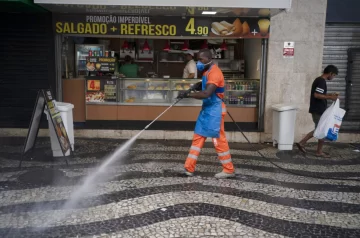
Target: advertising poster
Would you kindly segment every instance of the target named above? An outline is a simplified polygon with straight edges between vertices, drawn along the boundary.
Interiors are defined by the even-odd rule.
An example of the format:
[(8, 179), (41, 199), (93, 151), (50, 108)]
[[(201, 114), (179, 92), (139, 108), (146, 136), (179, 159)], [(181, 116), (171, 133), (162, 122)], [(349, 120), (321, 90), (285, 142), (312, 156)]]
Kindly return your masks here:
[(59, 140), (60, 146), (65, 156), (66, 153), (70, 148), (69, 140), (67, 132), (61, 117), (60, 112), (57, 111), (55, 107), (54, 100), (52, 96), (52, 94), (50, 90), (44, 90), (44, 95), (46, 100), (46, 104), (50, 114), (54, 127), (56, 133)]
[(188, 17), (168, 16), (164, 17), (160, 16), (139, 16), (117, 15), (86, 15), (58, 14), (54, 14), (53, 20), (55, 34), (115, 35), (128, 36), (166, 36), (170, 37), (179, 36), (190, 36), (232, 38), (269, 38), (270, 22), (269, 18), (265, 17), (230, 17), (226, 16), (213, 18), (209, 17)]

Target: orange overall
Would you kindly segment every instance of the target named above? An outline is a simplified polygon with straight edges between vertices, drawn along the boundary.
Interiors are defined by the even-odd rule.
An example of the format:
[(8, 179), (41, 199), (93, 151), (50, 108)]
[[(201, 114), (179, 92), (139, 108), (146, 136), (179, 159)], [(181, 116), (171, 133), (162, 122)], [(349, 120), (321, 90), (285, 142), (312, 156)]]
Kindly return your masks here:
[[(228, 173), (234, 173), (234, 167), (231, 158), (231, 156), (224, 128), (224, 120), (226, 113), (226, 108), (225, 103), (221, 102), (221, 115), (221, 119), (219, 131), (219, 138), (212, 138), (213, 143), (219, 159), (223, 167), (223, 172)], [(196, 163), (204, 144), (207, 137), (196, 133), (194, 133), (192, 144), (187, 158), (185, 164), (185, 169), (189, 172), (195, 172)], [(203, 79), (203, 89), (207, 86), (204, 84), (213, 84), (220, 88), (224, 88), (224, 78), (222, 73), (220, 69), (214, 64), (207, 72), (204, 72)], [(217, 93), (217, 97), (223, 98), (225, 93)]]

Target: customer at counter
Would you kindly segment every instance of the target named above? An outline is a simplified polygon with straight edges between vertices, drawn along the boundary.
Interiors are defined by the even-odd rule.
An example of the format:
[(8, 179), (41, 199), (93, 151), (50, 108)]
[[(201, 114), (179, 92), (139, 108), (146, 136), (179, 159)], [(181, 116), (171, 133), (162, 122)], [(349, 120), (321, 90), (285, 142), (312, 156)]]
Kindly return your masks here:
[(184, 69), (183, 74), (183, 78), (190, 79), (196, 79), (197, 77), (197, 69), (196, 64), (194, 60), (194, 52), (192, 51), (186, 51), (185, 54), (185, 58), (187, 62), (187, 63)]
[(132, 63), (132, 59), (131, 56), (127, 55), (126, 54), (124, 61), (125, 59), (125, 63), (120, 67), (119, 72), (119, 73), (124, 75), (125, 77), (130, 78), (134, 78), (138, 77), (138, 74), (139, 68), (137, 64)]

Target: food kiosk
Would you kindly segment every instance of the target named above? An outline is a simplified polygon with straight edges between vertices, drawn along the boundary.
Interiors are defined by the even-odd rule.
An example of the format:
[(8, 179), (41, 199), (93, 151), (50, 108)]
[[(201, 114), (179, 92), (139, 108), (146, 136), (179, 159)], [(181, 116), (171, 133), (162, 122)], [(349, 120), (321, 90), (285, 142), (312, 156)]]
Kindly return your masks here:
[[(188, 88), (201, 79), (187, 79), (182, 79), (182, 71), (185, 66), (184, 53), (187, 50), (197, 51), (204, 48), (212, 49), (214, 62), (222, 69), (225, 79), (225, 101), (229, 110), (237, 122), (242, 123), (249, 130), (259, 130), (263, 106), (267, 40), (270, 26), (270, 9), (245, 9), (220, 9), (215, 16), (198, 15), (188, 16), (162, 16), (158, 14), (141, 15), (107, 14), (84, 14), (54, 13), (53, 17), (55, 34), (58, 38), (57, 44), (61, 46), (61, 56), (57, 59), (61, 66), (58, 73), (62, 83), (62, 101), (74, 103), (74, 122), (84, 122), (88, 127), (109, 124), (115, 129), (123, 129), (125, 125), (132, 125), (131, 129), (140, 129), (143, 124), (152, 120), (161, 112), (173, 103), (179, 92)], [(158, 120), (170, 124), (182, 125), (174, 130), (192, 130), (202, 103), (199, 99), (184, 99)], [(127, 78), (118, 70), (126, 55), (131, 56), (134, 64), (139, 66), (139, 78)], [(194, 8), (200, 14), (210, 9)], [(228, 117), (225, 122), (231, 122)]]

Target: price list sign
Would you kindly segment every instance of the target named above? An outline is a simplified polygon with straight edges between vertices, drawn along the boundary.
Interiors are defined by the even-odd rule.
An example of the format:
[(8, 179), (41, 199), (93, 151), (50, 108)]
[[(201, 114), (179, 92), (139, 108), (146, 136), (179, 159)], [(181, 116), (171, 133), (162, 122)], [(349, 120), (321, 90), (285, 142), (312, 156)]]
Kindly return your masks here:
[(53, 18), (55, 34), (81, 34), (104, 35), (141, 36), (202, 36), (206, 37), (249, 38), (269, 38), (270, 19), (265, 17), (257, 18), (230, 17), (204, 18), (188, 17), (156, 16), (158, 17), (147, 16), (89, 15), (55, 14)]
[(87, 83), (86, 102), (95, 102), (99, 103), (106, 102), (116, 102), (117, 96), (117, 87), (116, 80), (110, 79), (87, 79)]
[(108, 101), (116, 101), (116, 81), (114, 80), (106, 80), (104, 87), (105, 100)]
[(116, 58), (110, 57), (87, 57), (87, 61), (86, 66), (88, 71), (110, 72), (114, 72), (115, 70), (115, 64)]
[(99, 91), (101, 87), (100, 88), (101, 83), (100, 85), (100, 80), (88, 80), (87, 83), (87, 90), (90, 91)]

